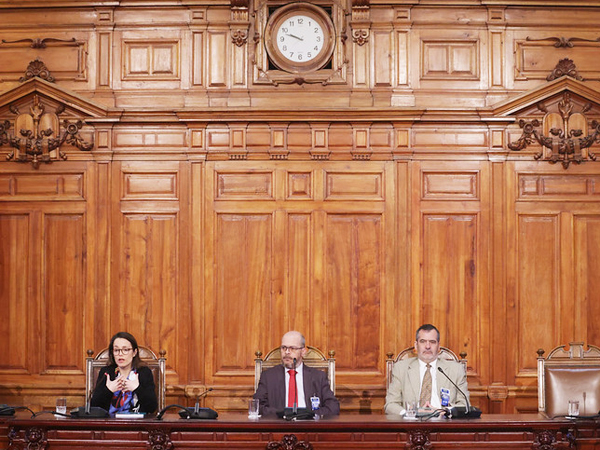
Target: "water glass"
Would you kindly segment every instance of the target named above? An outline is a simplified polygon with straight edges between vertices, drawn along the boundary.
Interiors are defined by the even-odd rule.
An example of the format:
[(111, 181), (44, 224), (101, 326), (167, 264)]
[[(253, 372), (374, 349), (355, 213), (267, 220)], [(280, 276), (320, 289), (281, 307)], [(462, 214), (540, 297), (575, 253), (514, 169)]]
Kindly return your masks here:
[(57, 413), (66, 414), (67, 410), (67, 399), (63, 397), (56, 399), (56, 406), (55, 410)]
[(406, 411), (404, 417), (408, 419), (412, 419), (416, 418), (418, 409), (418, 402), (414, 401), (408, 401), (406, 402), (405, 403), (405, 409)]
[(259, 400), (257, 399), (250, 399), (248, 403), (248, 417), (252, 419), (255, 419), (260, 417), (259, 412)]
[(575, 416), (579, 416), (579, 401), (577, 400), (569, 400), (568, 403), (568, 416), (575, 417)]

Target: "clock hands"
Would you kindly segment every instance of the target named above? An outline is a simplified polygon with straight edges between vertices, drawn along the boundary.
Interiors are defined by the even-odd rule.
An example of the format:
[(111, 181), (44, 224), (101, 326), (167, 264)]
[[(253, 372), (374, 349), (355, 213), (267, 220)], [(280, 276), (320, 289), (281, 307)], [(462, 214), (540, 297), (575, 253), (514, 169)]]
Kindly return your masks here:
[(292, 34), (286, 34), (287, 36), (292, 37), (301, 41), (305, 40), (304, 39), (300, 37), (296, 36)]

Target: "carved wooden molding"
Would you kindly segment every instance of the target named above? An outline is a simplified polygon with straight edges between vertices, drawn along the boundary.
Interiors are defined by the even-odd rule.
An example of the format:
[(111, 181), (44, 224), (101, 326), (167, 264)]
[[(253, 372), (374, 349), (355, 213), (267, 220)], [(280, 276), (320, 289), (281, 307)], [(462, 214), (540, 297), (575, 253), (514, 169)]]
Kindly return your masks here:
[(575, 46), (574, 42), (600, 42), (600, 38), (594, 39), (590, 39), (573, 37), (569, 38), (563, 37), (551, 37), (535, 39), (528, 36), (525, 40), (532, 42), (544, 41), (548, 40), (555, 41), (554, 46), (557, 48), (572, 48)]
[(232, 41), (236, 46), (241, 47), (248, 43), (249, 29), (250, 25), (249, 18), (249, 0), (231, 0), (231, 20), (230, 24)]
[(299, 441), (296, 435), (292, 434), (288, 434), (283, 436), (282, 440), (280, 442), (274, 441), (269, 442), (266, 447), (267, 450), (313, 450), (313, 445), (306, 441)]
[(2, 44), (10, 44), (26, 42), (31, 42), (31, 48), (38, 49), (43, 49), (47, 47), (47, 43), (50, 42), (73, 43), (76, 47), (77, 44), (78, 46), (76, 38), (69, 39), (47, 38), (27, 38), (18, 40), (8, 41), (2, 38)]
[(532, 445), (532, 449), (537, 450), (554, 450), (559, 447), (557, 441), (556, 434), (549, 430), (541, 430), (543, 431), (535, 432), (534, 441)]
[(591, 126), (594, 131), (591, 135), (584, 135), (588, 129), (588, 121), (584, 113), (590, 109), (591, 105), (587, 104), (582, 107), (581, 111), (574, 112), (575, 103), (571, 99), (570, 92), (565, 92), (561, 101), (557, 103), (556, 110), (548, 111), (544, 104), (538, 104), (539, 108), (546, 113), (542, 123), (537, 118), (531, 121), (519, 120), (519, 126), (524, 130), (521, 136), (517, 141), (507, 144), (512, 151), (519, 151), (524, 149), (529, 145), (536, 142), (542, 146), (542, 151), (535, 154), (534, 158), (548, 161), (553, 164), (560, 162), (566, 170), (572, 162), (578, 164), (587, 160), (596, 160), (595, 154), (589, 151), (589, 147), (600, 140), (600, 122), (592, 120)]
[(426, 450), (430, 449), (432, 445), (429, 438), (429, 432), (424, 430), (415, 430), (409, 432), (409, 441), (406, 447), (410, 450)]
[(47, 448), (47, 438), (45, 433), (43, 429), (35, 427), (31, 427), (33, 428), (28, 428), (25, 432), (25, 441), (27, 450), (43, 450)]
[(148, 434), (148, 446), (150, 450), (170, 450), (173, 448), (173, 444), (168, 433), (161, 429), (154, 430), (150, 430)]
[(24, 82), (35, 77), (38, 77), (47, 81), (51, 82), (55, 82), (55, 78), (51, 74), (49, 70), (43, 62), (38, 58), (35, 60), (30, 62), (27, 68), (24, 76), (19, 79), (20, 82)]
[(362, 46), (368, 42), (370, 34), (370, 27), (371, 23), (370, 18), (370, 0), (352, 0), (352, 9), (351, 13), (352, 19), (352, 39), (357, 45)]
[[(269, 57), (264, 46), (265, 39), (264, 29), (270, 16), (269, 3), (264, 1), (252, 14), (255, 20), (253, 41), (254, 47), (254, 58), (250, 61), (257, 73), (254, 83), (275, 86), (296, 84), (301, 85), (306, 84), (337, 85), (347, 83), (345, 72), (348, 62), (345, 56), (346, 52), (347, 31), (346, 18), (350, 13), (345, 7), (343, 2), (339, 0), (327, 0), (317, 5), (330, 11), (335, 30), (335, 47), (329, 63), (318, 69), (301, 73), (293, 73), (277, 69)], [(357, 8), (366, 1), (360, 0), (357, 4)]]
[(65, 111), (65, 104), (59, 104), (54, 111), (46, 112), (46, 107), (36, 93), (29, 108), (29, 113), (21, 113), (15, 104), (9, 105), (9, 109), (17, 116), (14, 121), (15, 136), (9, 133), (11, 123), (7, 120), (0, 124), (0, 145), (8, 144), (15, 150), (6, 156), (6, 160), (13, 160), (17, 162), (30, 162), (36, 170), (42, 162), (47, 163), (60, 159), (67, 160), (66, 154), (60, 151), (60, 146), (65, 143), (69, 144), (83, 151), (91, 151), (95, 144), (86, 142), (79, 134), (84, 122), (80, 120), (74, 123), (65, 120), (61, 123), (58, 116)]
[(583, 77), (578, 73), (576, 66), (573, 61), (567, 58), (564, 58), (559, 61), (551, 73), (546, 79), (548, 81), (552, 81), (566, 75), (579, 81), (584, 81)]

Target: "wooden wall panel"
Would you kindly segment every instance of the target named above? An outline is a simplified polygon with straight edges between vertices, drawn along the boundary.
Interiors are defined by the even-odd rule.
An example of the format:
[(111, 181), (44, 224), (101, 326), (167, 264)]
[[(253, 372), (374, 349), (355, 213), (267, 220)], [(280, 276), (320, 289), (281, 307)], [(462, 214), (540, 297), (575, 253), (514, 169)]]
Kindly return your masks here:
[(30, 337), (32, 333), (32, 324), (29, 319), (34, 313), (33, 302), (27, 301), (30, 278), (33, 274), (31, 270), (31, 249), (30, 244), (31, 222), (29, 213), (23, 212), (17, 213), (1, 212), (0, 217), (0, 241), (3, 247), (0, 256), (0, 308), (4, 313), (5, 320), (0, 321), (0, 335), (3, 339), (5, 349), (9, 349), (0, 362), (0, 373), (5, 375), (12, 374), (31, 374), (30, 347)]
[(598, 327), (596, 318), (600, 316), (600, 279), (597, 275), (600, 271), (600, 260), (597, 256), (597, 250), (600, 246), (600, 215), (597, 213), (592, 215), (584, 214), (577, 214), (574, 218), (574, 246), (575, 253), (574, 257), (575, 265), (574, 269), (575, 285), (574, 298), (579, 300), (572, 305), (575, 321), (575, 327), (572, 334), (576, 339), (588, 342), (600, 342), (600, 327)]
[(442, 334), (443, 344), (458, 353), (479, 348), (475, 326), (479, 312), (480, 301), (477, 297), (478, 274), (476, 268), (481, 260), (478, 250), (478, 215), (460, 214), (424, 214), (422, 220), (423, 245), (421, 249), (423, 278), (422, 293), (420, 297), (420, 306), (422, 321), (436, 324)]
[[(269, 325), (278, 319), (277, 309), (281, 306), (274, 303), (271, 289), (273, 256), (272, 242), (273, 238), (273, 216), (269, 214), (218, 214), (215, 237), (216, 261), (214, 311), (212, 317), (214, 336), (220, 336), (214, 341), (215, 376), (227, 375), (229, 371), (242, 370), (253, 370), (254, 355), (261, 337), (268, 336)], [(254, 330), (242, 339), (245, 330)]]
[(517, 315), (516, 319), (517, 343), (517, 375), (530, 375), (536, 373), (536, 362), (532, 358), (538, 348), (553, 348), (554, 338), (560, 331), (560, 318), (563, 312), (560, 308), (559, 274), (560, 248), (560, 224), (559, 217), (555, 215), (541, 215), (519, 214), (517, 220), (518, 224), (515, 236), (517, 249), (516, 253), (515, 268), (518, 275), (517, 284)]
[(326, 260), (327, 302), (320, 307), (328, 308), (325, 314), (327, 324), (328, 348), (336, 349), (339, 369), (355, 372), (363, 371), (379, 372), (382, 358), (381, 343), (382, 332), (380, 319), (383, 288), (382, 284), (383, 224), (382, 218), (376, 215), (328, 214), (326, 225)]
[(113, 317), (112, 322), (116, 332), (120, 328), (134, 332), (141, 345), (149, 346), (156, 351), (162, 348), (169, 349), (169, 357), (175, 357), (177, 351), (176, 336), (174, 332), (177, 328), (178, 308), (184, 306), (178, 304), (178, 260), (179, 256), (178, 223), (176, 214), (140, 213), (129, 213), (124, 214), (122, 218), (122, 228), (120, 232), (120, 247), (116, 255), (119, 269), (113, 274), (118, 280), (112, 311)]
[[(415, 327), (429, 320), (441, 327), (443, 344), (469, 355), (469, 379), (476, 405), (493, 412), (536, 411), (535, 351), (576, 340), (599, 344), (600, 332), (593, 319), (600, 314), (597, 251), (600, 246), (598, 162), (566, 168), (533, 160), (534, 148), (512, 153), (505, 145), (519, 138), (518, 114), (541, 117), (542, 99), (563, 86), (593, 104), (588, 114), (599, 114), (600, 68), (596, 57), (600, 2), (590, 0), (584, 9), (560, 0), (541, 7), (538, 0), (519, 0), (503, 6), (475, 5), (473, 1), (403, 2), (333, 1), (331, 10), (338, 34), (332, 64), (315, 75), (277, 74), (267, 66), (261, 35), (269, 11), (262, 0), (247, 2), (179, 2), (160, 0), (144, 5), (54, 1), (51, 8), (37, 0), (28, 0), (26, 7), (4, 1), (0, 26), (0, 125), (29, 109), (28, 97), (36, 95), (67, 105), (67, 114), (94, 129), (95, 147), (88, 153), (64, 145), (69, 159), (36, 168), (4, 159), (10, 151), (6, 137), (0, 147), (0, 308), (10, 319), (0, 325), (3, 347), (13, 348), (0, 364), (0, 402), (20, 400), (50, 407), (58, 392), (82, 400), (84, 350), (103, 348), (114, 331), (126, 328), (154, 350), (167, 349), (169, 396), (183, 403), (204, 386), (215, 386), (214, 406), (242, 410), (251, 391), (255, 350), (270, 351), (290, 327), (304, 331), (311, 345), (337, 352), (339, 390), (346, 410), (379, 413), (384, 399), (384, 352), (397, 352), (413, 343)], [(561, 58), (571, 58), (584, 80), (558, 84), (545, 80)], [(29, 62), (39, 56), (56, 81), (22, 83)]]
[[(85, 354), (83, 334), (84, 330), (80, 323), (85, 311), (85, 281), (87, 276), (85, 216), (78, 214), (44, 214), (43, 219), (43, 257), (42, 273), (44, 273), (43, 294), (40, 313), (44, 337), (41, 350), (43, 362), (42, 373), (62, 373), (69, 371), (80, 374), (84, 370), (81, 355)], [(65, 342), (69, 342), (69, 351), (65, 351)]]

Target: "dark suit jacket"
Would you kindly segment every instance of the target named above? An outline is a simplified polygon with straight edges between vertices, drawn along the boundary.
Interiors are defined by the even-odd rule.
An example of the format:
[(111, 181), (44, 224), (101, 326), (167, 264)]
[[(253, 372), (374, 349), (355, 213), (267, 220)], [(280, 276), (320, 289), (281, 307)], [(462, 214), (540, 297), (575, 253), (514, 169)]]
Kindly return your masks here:
[[(147, 366), (140, 366), (137, 370), (140, 385), (134, 392), (137, 397), (139, 405), (139, 412), (152, 413), (156, 411), (158, 406), (154, 380), (152, 372)], [(113, 394), (106, 386), (106, 373), (108, 373), (112, 381), (116, 377), (115, 372), (116, 366), (106, 366), (101, 369), (90, 402), (91, 406), (98, 406), (103, 408), (108, 412)]]
[[(260, 379), (259, 384), (253, 398), (259, 399), (260, 407), (260, 413), (263, 415), (275, 415), (276, 413), (284, 410), (286, 394), (285, 389), (285, 367), (281, 364), (263, 372)], [(320, 410), (319, 414), (326, 416), (333, 415), (339, 415), (340, 411), (340, 405), (330, 388), (326, 373), (318, 369), (312, 368), (303, 363), (303, 382), (306, 406), (310, 409), (311, 405), (310, 397), (315, 396), (319, 397), (320, 401)]]

